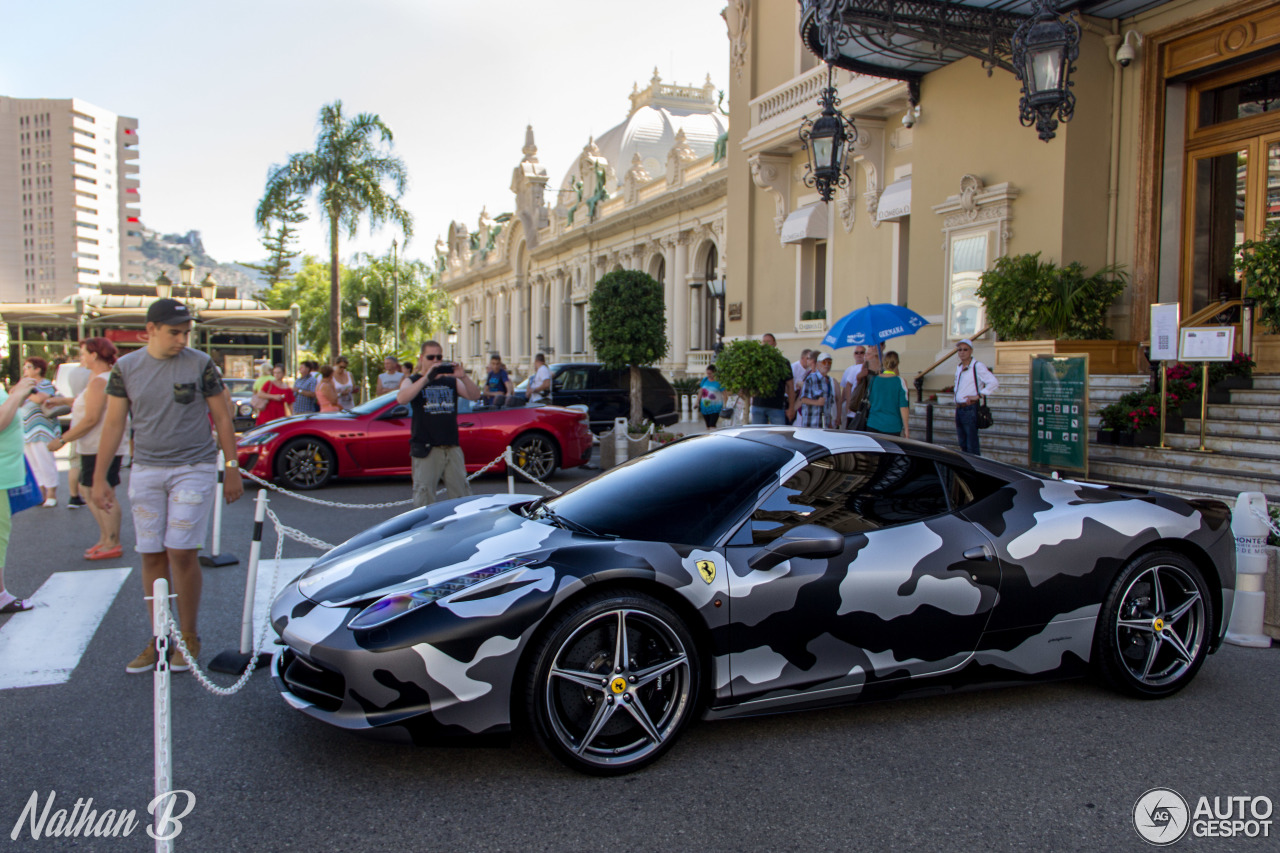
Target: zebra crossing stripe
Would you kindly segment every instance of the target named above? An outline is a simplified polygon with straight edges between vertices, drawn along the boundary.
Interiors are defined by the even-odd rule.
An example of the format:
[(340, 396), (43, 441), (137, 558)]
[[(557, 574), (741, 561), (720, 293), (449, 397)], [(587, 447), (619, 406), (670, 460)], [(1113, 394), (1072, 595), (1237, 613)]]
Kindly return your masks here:
[(31, 598), (34, 606), (31, 611), (10, 616), (0, 630), (0, 689), (59, 684), (68, 681), (131, 569), (121, 568), (61, 572), (53, 573)]

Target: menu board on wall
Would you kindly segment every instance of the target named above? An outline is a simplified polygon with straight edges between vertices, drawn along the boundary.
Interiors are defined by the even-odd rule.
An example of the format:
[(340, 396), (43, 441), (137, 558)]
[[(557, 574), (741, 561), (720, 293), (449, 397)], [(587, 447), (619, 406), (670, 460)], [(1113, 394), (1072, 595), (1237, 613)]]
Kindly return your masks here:
[(1088, 355), (1045, 355), (1033, 356), (1030, 367), (1029, 399), (1029, 465), (1034, 468), (1081, 470), (1087, 477), (1088, 465), (1089, 414), (1088, 405)]

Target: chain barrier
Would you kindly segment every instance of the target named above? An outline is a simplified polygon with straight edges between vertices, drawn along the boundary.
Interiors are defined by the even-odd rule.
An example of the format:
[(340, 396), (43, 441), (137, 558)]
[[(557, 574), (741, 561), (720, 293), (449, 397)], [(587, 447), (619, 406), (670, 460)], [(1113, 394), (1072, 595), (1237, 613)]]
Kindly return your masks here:
[(533, 483), (549, 491), (555, 495), (563, 494), (563, 492), (547, 484), (525, 470), (516, 463), (514, 459), (509, 463), (509, 467)]
[(1269, 513), (1264, 512), (1255, 506), (1253, 509), (1253, 514), (1267, 525), (1273, 536), (1280, 538), (1280, 526), (1270, 517)]

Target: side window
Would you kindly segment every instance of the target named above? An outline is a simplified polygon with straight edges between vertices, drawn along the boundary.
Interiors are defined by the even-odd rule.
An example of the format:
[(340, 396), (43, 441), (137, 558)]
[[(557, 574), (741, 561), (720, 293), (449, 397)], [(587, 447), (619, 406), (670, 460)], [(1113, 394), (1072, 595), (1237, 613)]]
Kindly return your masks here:
[(962, 471), (954, 469), (942, 463), (938, 463), (938, 469), (941, 475), (944, 489), (953, 510), (959, 510), (985, 498), (1006, 484), (1002, 481), (975, 471)]
[(584, 367), (572, 367), (564, 370), (558, 375), (555, 385), (557, 389), (564, 390), (583, 390), (587, 388), (587, 369)]
[(808, 523), (821, 525), (846, 535), (861, 533), (926, 519), (948, 511), (947, 496), (937, 468), (932, 461), (888, 453), (848, 453), (833, 455), (809, 464), (772, 493), (750, 519), (753, 545), (767, 544), (795, 526)]

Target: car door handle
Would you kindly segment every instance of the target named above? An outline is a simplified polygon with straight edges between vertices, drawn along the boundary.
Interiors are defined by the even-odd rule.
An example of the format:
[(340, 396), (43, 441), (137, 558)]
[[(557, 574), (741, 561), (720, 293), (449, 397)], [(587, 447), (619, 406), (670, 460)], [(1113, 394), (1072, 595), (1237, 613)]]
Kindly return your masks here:
[(474, 422), (459, 422), (458, 425), (460, 427), (470, 427), (474, 426)]
[(981, 561), (991, 561), (994, 556), (989, 546), (983, 545), (978, 547), (970, 548), (963, 552), (963, 557), (968, 560)]

